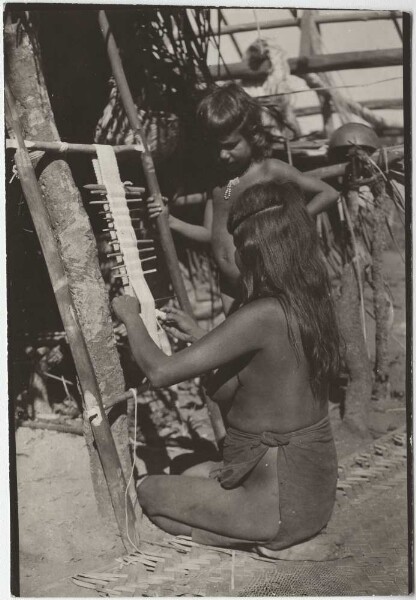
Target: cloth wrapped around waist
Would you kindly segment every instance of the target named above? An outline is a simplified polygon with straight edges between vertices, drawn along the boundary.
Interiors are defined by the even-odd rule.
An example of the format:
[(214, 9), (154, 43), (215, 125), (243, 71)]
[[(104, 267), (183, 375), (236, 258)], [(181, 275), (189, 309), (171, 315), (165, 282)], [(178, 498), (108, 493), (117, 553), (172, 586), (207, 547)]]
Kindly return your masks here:
[(261, 434), (253, 434), (229, 428), (224, 442), (223, 455), (224, 462), (222, 467), (211, 472), (210, 476), (217, 479), (223, 488), (232, 489), (242, 484), (266, 453), (270, 447), (279, 447), (277, 462), (277, 474), (279, 489), (280, 529), (275, 543), (267, 546), (276, 550), (312, 536), (326, 525), (331, 515), (335, 500), (337, 476), (337, 457), (329, 419), (326, 417), (314, 425), (288, 433), (265, 432)]

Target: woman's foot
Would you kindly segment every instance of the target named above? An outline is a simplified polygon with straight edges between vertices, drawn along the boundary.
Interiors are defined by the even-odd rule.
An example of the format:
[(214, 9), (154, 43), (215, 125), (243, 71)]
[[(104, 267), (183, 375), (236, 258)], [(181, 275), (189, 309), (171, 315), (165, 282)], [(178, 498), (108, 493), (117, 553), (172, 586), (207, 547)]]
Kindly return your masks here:
[(262, 556), (278, 560), (309, 561), (324, 561), (335, 560), (349, 556), (343, 549), (344, 541), (341, 535), (329, 534), (322, 532), (311, 539), (306, 541), (281, 550), (272, 550), (261, 545), (256, 545), (256, 551)]

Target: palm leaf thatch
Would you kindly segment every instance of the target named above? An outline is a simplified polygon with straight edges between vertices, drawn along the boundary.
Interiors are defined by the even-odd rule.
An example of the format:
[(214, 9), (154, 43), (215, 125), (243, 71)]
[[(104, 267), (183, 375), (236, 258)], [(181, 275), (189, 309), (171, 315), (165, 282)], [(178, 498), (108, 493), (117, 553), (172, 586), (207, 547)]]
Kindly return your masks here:
[[(145, 7), (122, 11), (109, 11), (109, 18), (120, 49), (127, 76), (149, 146), (156, 160), (162, 160), (170, 157), (178, 150), (182, 140), (193, 136), (194, 128), (193, 117), (201, 88), (213, 82), (206, 62), (209, 40), (210, 10), (198, 7), (192, 9), (169, 7)], [(97, 126), (95, 136), (96, 142), (115, 144), (132, 142), (133, 135), (123, 108), (114, 82), (110, 81), (109, 101)]]

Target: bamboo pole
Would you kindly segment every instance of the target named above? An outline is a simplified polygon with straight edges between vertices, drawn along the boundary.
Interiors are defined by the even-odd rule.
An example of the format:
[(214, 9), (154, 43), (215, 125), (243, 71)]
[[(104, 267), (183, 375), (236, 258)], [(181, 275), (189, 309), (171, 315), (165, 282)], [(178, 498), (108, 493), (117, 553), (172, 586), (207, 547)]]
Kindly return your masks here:
[(27, 150), (24, 143), (20, 122), (14, 104), (14, 100), (7, 84), (5, 90), (6, 99), (5, 111), (10, 124), (16, 136), (19, 146), (15, 154), (15, 160), (22, 189), (26, 199), (45, 259), (58, 307), (70, 347), (81, 386), (84, 403), (85, 415), (89, 420), (101, 461), (119, 531), (126, 550), (130, 551), (132, 547), (129, 537), (136, 544), (135, 514), (129, 496), (126, 492), (126, 485), (120, 461), (102, 403), (101, 395), (84, 338), (77, 317), (64, 267), (59, 253), (59, 249), (53, 232), (48, 213), (43, 202), (42, 194)]
[[(312, 56), (308, 57), (300, 57), (290, 58), (288, 61), (292, 75), (302, 75), (306, 73), (351, 69), (384, 67), (389, 66), (403, 65), (403, 52), (401, 48), (391, 48), (366, 51), (355, 51)], [(262, 82), (268, 74), (270, 66), (269, 61), (266, 60), (256, 71), (251, 70), (244, 62), (229, 64), (226, 69), (222, 64), (218, 70), (217, 66), (210, 66), (210, 71), (214, 80), (221, 80), (240, 79), (246, 83), (255, 83)]]
[(143, 169), (150, 193), (163, 209), (155, 221), (159, 232), (161, 244), (172, 283), (180, 305), (183, 310), (192, 316), (193, 312), (180, 271), (179, 264), (168, 221), (168, 213), (163, 202), (152, 157), (145, 138), (141, 131), (141, 125), (125, 74), (116, 43), (104, 10), (99, 10), (98, 15), (99, 24), (104, 39), (113, 74), (131, 127), (135, 134), (136, 142), (143, 144), (143, 151), (140, 155)]
[[(30, 151), (36, 150), (54, 153), (59, 151), (60, 142), (52, 142), (24, 140), (26, 148)], [(291, 142), (291, 146), (292, 150), (320, 149), (326, 140), (296, 140)], [(69, 144), (68, 153), (85, 153), (91, 155), (95, 155), (95, 149), (93, 145), (75, 144)], [(368, 104), (374, 104), (376, 108), (382, 108), (386, 102), (386, 108), (399, 108), (403, 102), (400, 98), (391, 100), (369, 101)], [(318, 106), (316, 107), (309, 107), (299, 110), (299, 116), (305, 116), (318, 114), (320, 110)], [(97, 184), (87, 184), (83, 186), (86, 190), (96, 192), (105, 192), (105, 186)], [(141, 187), (125, 185), (126, 192), (134, 194), (142, 195), (146, 189)], [(134, 146), (114, 146), (116, 153), (130, 153), (136, 151)], [(18, 146), (16, 139), (6, 139), (6, 149), (16, 149)], [(193, 203), (193, 194), (187, 195), (188, 201), (184, 195), (178, 202), (172, 202), (180, 204)], [(274, 148), (284, 148), (284, 143), (275, 143)]]
[(106, 402), (103, 407), (107, 412), (114, 406), (122, 402), (129, 400), (134, 399), (136, 393), (138, 396), (144, 392), (149, 390), (149, 384), (143, 384), (136, 388), (135, 393), (130, 389), (116, 397)]
[[(229, 35), (232, 43), (240, 58), (241, 59), (243, 58), (243, 54), (237, 41), (233, 33), (230, 33)], [(227, 25), (228, 27), (228, 21), (223, 12), (221, 9), (218, 9), (219, 17), (221, 22), (222, 21), (226, 27)], [(215, 34), (217, 35), (221, 35), (221, 27), (219, 22), (219, 31)]]
[(403, 32), (401, 28), (400, 27), (397, 16), (395, 16), (394, 13), (391, 17), (394, 25), (399, 37), (401, 42), (403, 42)]
[(27, 421), (23, 421), (18, 424), (18, 427), (30, 428), (31, 429), (48, 430), (76, 435), (83, 436), (83, 429), (81, 425), (68, 423), (67, 424), (51, 422)]
[[(144, 150), (141, 155), (143, 168), (151, 194), (158, 200), (162, 208), (162, 212), (156, 220), (167, 264), (172, 280), (173, 285), (182, 309), (193, 317), (193, 312), (185, 288), (179, 268), (179, 265), (168, 222), (168, 215), (163, 203), (151, 154), (147, 146), (145, 138), (141, 136), (141, 129), (136, 108), (124, 72), (119, 53), (104, 10), (99, 10), (99, 23), (106, 45), (114, 77), (116, 81), (123, 104), (132, 128), (138, 135), (139, 140), (143, 143)], [(211, 422), (216, 435), (222, 423), (221, 416), (211, 411), (210, 414)]]
[[(322, 46), (318, 28), (315, 20), (318, 16), (318, 11), (305, 9), (302, 14), (300, 27), (301, 31), (300, 49), (299, 54), (300, 58), (311, 56), (322, 53)], [(323, 122), (323, 128), (326, 136), (329, 137), (334, 128), (333, 115), (331, 108), (331, 99), (334, 100), (329, 90), (317, 91), (317, 95), (321, 106), (321, 111)], [(312, 83), (317, 76), (313, 73), (309, 73), (304, 76), (305, 81), (309, 87), (313, 87)], [(327, 74), (325, 82), (328, 86), (332, 84)], [(337, 111), (339, 107), (335, 104)]]
[[(94, 144), (83, 144), (62, 142), (38, 141), (24, 140), (25, 147), (31, 151), (36, 150), (61, 154), (66, 154), (81, 153), (96, 156), (96, 149)], [(123, 145), (113, 146), (114, 152), (117, 154), (123, 154), (143, 151), (143, 146), (137, 143), (133, 145)], [(6, 149), (14, 149), (18, 148), (18, 142), (14, 139), (6, 139)]]
[[(330, 178), (342, 176), (348, 163), (338, 163), (340, 164), (331, 165), (304, 172), (305, 175), (325, 180)], [(402, 145), (389, 147), (384, 149), (386, 152), (388, 165), (404, 157), (404, 146)], [(371, 156), (372, 160), (376, 162), (380, 159), (381, 153), (379, 149)]]
[[(398, 19), (402, 17), (402, 11), (368, 11), (362, 10), (360, 11), (349, 11), (345, 13), (321, 15), (316, 19), (316, 24), (325, 24), (346, 22), (381, 20), (388, 20), (392, 18)], [(263, 30), (292, 27), (296, 27), (300, 25), (301, 19), (290, 18), (292, 19), (260, 21), (259, 23), (251, 22), (236, 25), (221, 27), (220, 30), (214, 30), (214, 35), (227, 35), (239, 33), (255, 31), (258, 27)]]
[[(379, 99), (364, 101), (360, 101), (360, 104), (365, 108), (372, 110), (394, 110), (403, 108), (403, 99), (399, 98), (389, 98), (387, 99)], [(317, 105), (318, 106), (312, 106), (297, 108), (295, 109), (298, 117), (311, 116), (316, 115), (321, 113), (321, 107)], [(334, 112), (333, 106), (331, 108), (332, 112)]]
[[(343, 177), (347, 163), (337, 163), (339, 164), (330, 165), (307, 171), (303, 174), (313, 177), (324, 180), (342, 176)], [(290, 151), (293, 156), (304, 155), (308, 150), (319, 149), (324, 144), (328, 142), (324, 140), (314, 141), (302, 141), (298, 141), (290, 142)], [(171, 202), (174, 206), (194, 205), (200, 205), (207, 201), (203, 193), (196, 193), (188, 196), (180, 196)], [(404, 157), (404, 145), (399, 145), (384, 148), (387, 155), (387, 162), (390, 164)], [(403, 174), (395, 171), (391, 171), (393, 178), (397, 179), (400, 183), (404, 183), (404, 178)], [(288, 151), (284, 143), (275, 143), (272, 148), (275, 150)], [(377, 162), (380, 158), (380, 151), (376, 151), (372, 157), (373, 160)]]

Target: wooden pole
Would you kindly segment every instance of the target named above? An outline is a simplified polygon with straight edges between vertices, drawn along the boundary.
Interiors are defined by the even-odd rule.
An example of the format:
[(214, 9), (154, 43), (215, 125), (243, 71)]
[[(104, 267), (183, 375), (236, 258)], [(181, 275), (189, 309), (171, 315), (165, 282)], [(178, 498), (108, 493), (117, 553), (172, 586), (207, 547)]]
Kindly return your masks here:
[(69, 422), (65, 424), (61, 423), (49, 422), (27, 421), (23, 421), (18, 424), (18, 427), (31, 428), (31, 429), (48, 430), (76, 435), (83, 436), (83, 429), (82, 425)]
[(134, 511), (129, 496), (126, 492), (126, 483), (109, 424), (104, 411), (100, 392), (85, 341), (76, 314), (66, 274), (42, 195), (28, 152), (25, 146), (20, 123), (8, 85), (6, 83), (5, 92), (6, 97), (5, 110), (10, 125), (15, 133), (19, 146), (15, 154), (15, 160), (22, 189), (25, 196), (45, 259), (60, 314), (71, 350), (81, 387), (86, 415), (90, 423), (101, 461), (117, 523), (123, 543), (128, 552), (133, 548), (129, 538), (137, 543)]
[(180, 305), (183, 310), (192, 316), (193, 312), (185, 287), (180, 270), (179, 264), (168, 221), (168, 213), (163, 202), (155, 170), (154, 163), (145, 138), (141, 130), (141, 125), (125, 74), (116, 43), (104, 10), (100, 10), (98, 14), (99, 24), (106, 46), (112, 70), (129, 123), (135, 134), (136, 142), (143, 144), (143, 151), (140, 156), (143, 169), (150, 193), (160, 205), (162, 210), (156, 221), (161, 243), (172, 284)]
[[(384, 20), (388, 20), (394, 17), (397, 19), (402, 18), (402, 11), (363, 11), (350, 11), (337, 14), (337, 10), (332, 12), (335, 14), (321, 15), (315, 21), (319, 24), (361, 21)], [(214, 35), (227, 35), (231, 34), (255, 31), (258, 25), (261, 30), (273, 29), (291, 27), (296, 27), (300, 25), (301, 18), (291, 19), (262, 21), (258, 23), (252, 22), (244, 23), (236, 25), (221, 27), (220, 31), (214, 30)]]
[[(338, 163), (340, 164), (331, 165), (308, 171), (303, 174), (323, 180), (341, 176), (345, 173), (345, 169), (348, 163)], [(398, 146), (393, 146), (385, 149), (387, 154), (387, 162), (390, 164), (404, 157), (404, 148), (403, 144)], [(376, 151), (371, 157), (373, 161), (377, 162), (379, 160), (381, 153), (380, 151)]]
[[(403, 52), (401, 48), (393, 48), (365, 51), (355, 51), (312, 56), (299, 58), (299, 57), (288, 59), (290, 70), (293, 75), (302, 75), (306, 73), (321, 72), (350, 69), (371, 68), (401, 65), (403, 64)], [(244, 62), (229, 64), (226, 69), (222, 64), (218, 72), (217, 66), (208, 67), (214, 80), (222, 80), (239, 79), (247, 83), (254, 83), (263, 82), (269, 71), (269, 61), (266, 60), (257, 71), (251, 70)]]
[[(25, 147), (31, 151), (36, 150), (60, 154), (71, 154), (78, 153), (96, 156), (96, 147), (92, 144), (84, 144), (61, 142), (39, 141), (24, 140)], [(114, 152), (117, 154), (124, 154), (128, 153), (141, 152), (144, 147), (140, 144), (133, 145), (123, 145), (113, 146)], [(6, 149), (16, 149), (18, 146), (16, 139), (6, 139)]]
[[(403, 99), (399, 98), (390, 98), (388, 99), (379, 99), (363, 101), (360, 101), (360, 104), (365, 108), (372, 110), (394, 110), (403, 108)], [(312, 106), (297, 108), (295, 109), (298, 117), (310, 116), (320, 114), (321, 112), (321, 107), (317, 105), (316, 106)], [(333, 113), (333, 107), (331, 107)]]
[[(237, 41), (233, 33), (230, 33), (229, 35), (235, 49), (241, 60), (243, 58), (243, 54)], [(218, 12), (220, 20), (226, 25), (224, 26), (228, 26), (228, 22), (226, 18), (221, 9), (218, 9)], [(217, 32), (216, 31), (216, 35), (221, 35), (222, 33), (220, 23), (219, 24), (219, 28)]]
[[(182, 309), (193, 317), (193, 313), (180, 271), (176, 252), (169, 227), (167, 211), (163, 204), (152, 157), (147, 145), (145, 137), (141, 135), (141, 128), (136, 109), (126, 78), (114, 37), (104, 10), (99, 10), (99, 23), (106, 44), (114, 78), (115, 78), (119, 91), (130, 125), (137, 134), (138, 141), (143, 144), (144, 150), (141, 155), (143, 168), (151, 194), (159, 201), (162, 211), (157, 221), (161, 242), (172, 281), (173, 286)], [(212, 425), (216, 436), (222, 422), (221, 416), (211, 410), (210, 415)]]
[(391, 201), (387, 194), (385, 181), (380, 175), (370, 187), (374, 198), (373, 219), (373, 232), (371, 252), (372, 260), (371, 268), (373, 292), (373, 303), (376, 329), (375, 334), (375, 354), (373, 398), (382, 402), (388, 400), (390, 396), (388, 343), (389, 339), (389, 309), (386, 296), (386, 288), (384, 276), (383, 256), (385, 247), (385, 225), (388, 214), (388, 208)]
[(314, 53), (313, 49), (312, 38), (312, 28), (315, 23), (314, 14), (314, 10), (305, 9), (300, 20), (300, 25), (301, 35), (300, 42), (299, 57), (307, 57)]
[(401, 42), (403, 42), (403, 32), (401, 28), (400, 27), (397, 16), (394, 14), (393, 13), (391, 17)]
[[(313, 177), (324, 180), (342, 176), (343, 177), (347, 163), (337, 163), (339, 164), (330, 165), (307, 171), (303, 174)], [(305, 155), (306, 151), (312, 149), (318, 149), (325, 143), (325, 140), (313, 141), (299, 141), (290, 142), (290, 152), (292, 156)], [(172, 202), (174, 206), (199, 205), (205, 203), (206, 199), (203, 193), (197, 193), (187, 196), (179, 196)], [(404, 157), (404, 145), (397, 145), (399, 146), (384, 147), (387, 154), (387, 162), (390, 164)], [(288, 151), (286, 143), (276, 143), (272, 145), (274, 150)], [(402, 183), (404, 182), (404, 176), (400, 173), (394, 171), (394, 177)], [(372, 157), (373, 160), (377, 162), (380, 158), (380, 152), (376, 151)]]
[[(318, 16), (318, 11), (305, 9), (302, 14), (300, 27), (301, 31), (300, 49), (299, 54), (300, 59), (310, 56), (322, 53), (322, 45), (318, 29), (315, 20)], [(329, 137), (333, 130), (333, 119), (331, 107), (331, 94), (329, 90), (317, 91), (317, 95), (321, 106), (321, 112), (323, 120), (323, 128), (326, 136)], [(305, 75), (304, 78), (309, 87), (313, 87), (312, 83), (317, 76), (311, 73)], [(328, 80), (323, 82), (330, 86), (331, 82)]]

